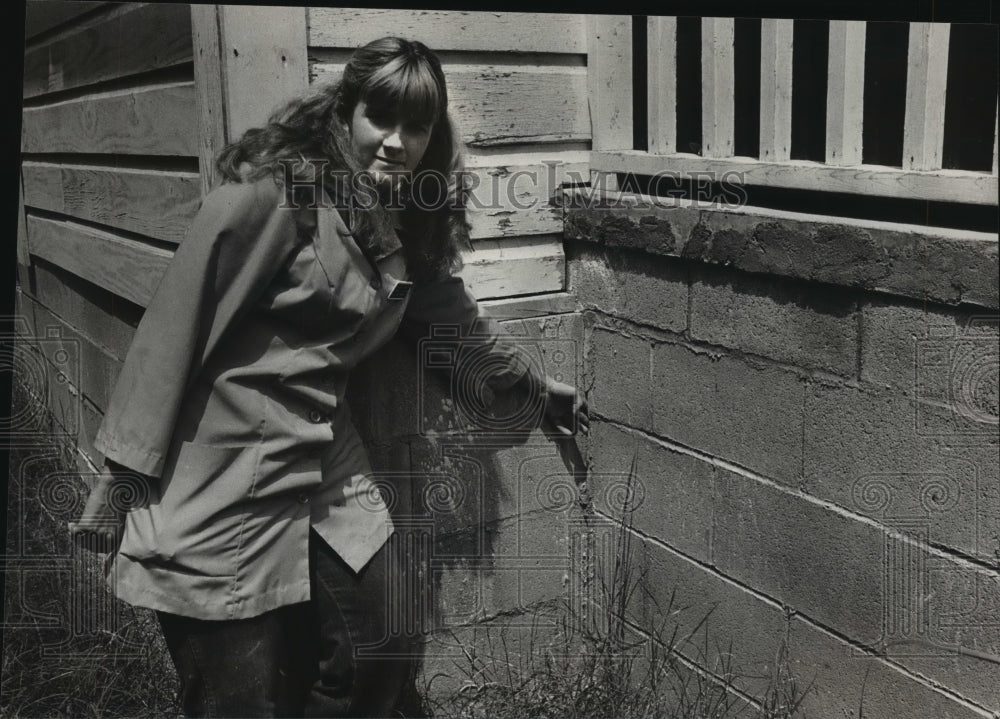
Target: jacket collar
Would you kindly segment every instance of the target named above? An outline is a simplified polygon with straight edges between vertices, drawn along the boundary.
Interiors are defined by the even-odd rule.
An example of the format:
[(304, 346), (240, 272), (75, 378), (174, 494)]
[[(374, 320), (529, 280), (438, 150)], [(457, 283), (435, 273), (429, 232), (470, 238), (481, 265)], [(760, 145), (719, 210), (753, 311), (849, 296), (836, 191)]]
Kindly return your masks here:
[[(332, 202), (325, 189), (322, 189), (323, 200), (317, 209), (317, 216), (318, 234), (322, 241), (331, 241), (337, 238), (350, 238), (357, 242), (348, 228), (341, 215)], [(358, 241), (359, 248), (375, 263), (401, 249), (402, 245), (396, 233), (392, 232), (381, 236), (377, 236), (372, 247), (362, 247)]]

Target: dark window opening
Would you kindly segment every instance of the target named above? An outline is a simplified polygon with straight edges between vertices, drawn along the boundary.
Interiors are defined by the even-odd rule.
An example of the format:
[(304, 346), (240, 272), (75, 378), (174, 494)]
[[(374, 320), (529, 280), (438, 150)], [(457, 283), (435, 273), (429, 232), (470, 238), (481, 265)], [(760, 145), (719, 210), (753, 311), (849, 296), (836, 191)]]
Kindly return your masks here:
[(642, 15), (633, 15), (632, 20), (632, 45), (633, 49), (632, 58), (633, 84), (633, 149), (644, 151), (648, 150), (648, 119), (647, 34), (647, 17)]
[(790, 157), (795, 159), (825, 162), (826, 144), (826, 105), (828, 66), (829, 22), (820, 20), (794, 20), (793, 37), (792, 119)]
[(757, 19), (736, 18), (734, 26), (734, 155), (739, 156), (759, 157), (760, 149), (760, 88), (761, 66), (761, 21)]
[(990, 171), (992, 167), (997, 96), (998, 25), (956, 25), (951, 26), (949, 46), (942, 161), (943, 168), (979, 171)]
[(866, 24), (862, 162), (868, 164), (901, 167), (903, 154), (903, 132), (905, 116), (909, 23), (870, 22)]
[(702, 145), (702, 123), (701, 112), (702, 96), (701, 21), (700, 17), (677, 17), (676, 63), (676, 146), (677, 152), (700, 154)]

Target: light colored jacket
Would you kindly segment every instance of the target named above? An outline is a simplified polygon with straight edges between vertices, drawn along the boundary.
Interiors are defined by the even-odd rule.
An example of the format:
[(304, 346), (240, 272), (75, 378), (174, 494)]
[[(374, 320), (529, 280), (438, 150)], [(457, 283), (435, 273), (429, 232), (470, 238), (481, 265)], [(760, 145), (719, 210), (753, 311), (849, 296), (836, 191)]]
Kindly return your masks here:
[(204, 619), (245, 618), (309, 598), (308, 531), (312, 525), (353, 569), (361, 569), (392, 532), (392, 523), (373, 483), (329, 466), (336, 426), (353, 433), (342, 406), (350, 370), (388, 341), (404, 321), (421, 327), (434, 323), (457, 324), (466, 341), (481, 342), (500, 368), (492, 381), (496, 388), (508, 387), (520, 379), (527, 367), (514, 347), (498, 341), (498, 326), (483, 315), (459, 278), (420, 285), (408, 282), (403, 254), (397, 237), (382, 238), (372, 263), (359, 248), (335, 208), (295, 209), (284, 188), (269, 180), (223, 184), (208, 195), (162, 279), (137, 330), (94, 444), (106, 457), (136, 471), (159, 478), (146, 505), (128, 512), (124, 537), (107, 579), (119, 597), (133, 604)]

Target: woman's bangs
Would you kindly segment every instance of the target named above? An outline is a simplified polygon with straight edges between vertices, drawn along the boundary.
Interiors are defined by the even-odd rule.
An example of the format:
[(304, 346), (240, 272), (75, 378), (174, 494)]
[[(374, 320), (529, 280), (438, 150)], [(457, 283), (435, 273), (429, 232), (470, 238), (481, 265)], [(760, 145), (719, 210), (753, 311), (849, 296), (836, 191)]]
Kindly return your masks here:
[(369, 107), (381, 114), (426, 124), (430, 124), (438, 119), (442, 103), (440, 89), (430, 69), (421, 63), (390, 62), (372, 77), (362, 92), (362, 98)]

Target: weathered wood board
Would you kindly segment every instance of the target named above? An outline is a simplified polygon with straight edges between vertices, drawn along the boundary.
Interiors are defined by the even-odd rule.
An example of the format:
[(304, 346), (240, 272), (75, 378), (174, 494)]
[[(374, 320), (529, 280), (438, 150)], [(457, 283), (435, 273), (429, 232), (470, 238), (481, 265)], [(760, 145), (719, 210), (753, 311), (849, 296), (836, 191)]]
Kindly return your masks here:
[[(444, 67), (448, 83), (450, 110), (462, 141), (470, 146), (497, 146), (508, 144), (545, 143), (589, 140), (591, 136), (587, 99), (587, 81), (586, 68), (572, 66), (560, 67), (544, 67), (496, 65), (468, 66)], [(331, 83), (339, 79), (343, 68), (340, 64), (314, 63), (309, 70), (313, 84)]]
[(584, 16), (576, 14), (418, 10), (394, 10), (310, 7), (308, 12), (309, 46), (355, 48), (383, 36), (392, 35), (419, 40), (435, 51), (458, 50), (522, 53), (586, 53), (586, 34)]
[(881, 196), (989, 205), (997, 202), (997, 176), (974, 171), (946, 170), (916, 172), (881, 166), (836, 167), (817, 162), (793, 160), (781, 163), (764, 162), (751, 158), (731, 158), (709, 159), (689, 154), (658, 156), (636, 151), (593, 153), (592, 166), (601, 172), (632, 172), (639, 175), (658, 175), (691, 177), (699, 173), (714, 173), (720, 180), (735, 184), (738, 179), (743, 184), (834, 192), (869, 194)]
[(118, 359), (124, 360), (141, 314), (141, 309), (117, 297), (110, 292), (59, 268), (42, 261), (34, 264), (35, 281), (34, 296), (45, 306)]
[(193, 82), (179, 82), (129, 90), (101, 93), (47, 105), (24, 108), (22, 124), (22, 153), (97, 153), (170, 156), (198, 156), (198, 128)]
[(86, 26), (27, 50), (24, 59), (24, 98), (31, 98), (52, 92), (76, 88), (108, 80), (189, 62), (192, 57), (190, 12), (187, 5), (170, 3), (124, 4), (120, 12), (114, 13), (97, 24)]
[(200, 204), (200, 180), (199, 173), (30, 162), (25, 162), (22, 168), (25, 191), (25, 203), (30, 207), (42, 209), (176, 243), (182, 240)]
[(516, 240), (482, 241), (475, 243), (475, 250), (463, 252), (464, 267), (460, 274), (476, 298), (482, 299), (560, 291), (565, 288), (565, 257), (560, 236), (545, 238), (535, 237)]
[(109, 4), (105, 2), (97, 2), (86, 0), (45, 0), (37, 2), (30, 2), (26, 3), (25, 26), (25, 39), (29, 41), (36, 36), (41, 34), (84, 14)]
[(468, 199), (468, 218), (472, 226), (471, 235), (474, 239), (506, 237), (520, 237), (536, 234), (560, 233), (562, 229), (562, 210), (548, 201), (564, 183), (585, 183), (589, 178), (588, 152), (572, 152), (558, 153), (524, 153), (467, 158), (467, 168), (472, 177), (473, 186)]
[(153, 294), (161, 276), (172, 256), (172, 252), (147, 245), (106, 232), (72, 222), (29, 216), (27, 220), (31, 253), (69, 271), (134, 303), (145, 306)]

